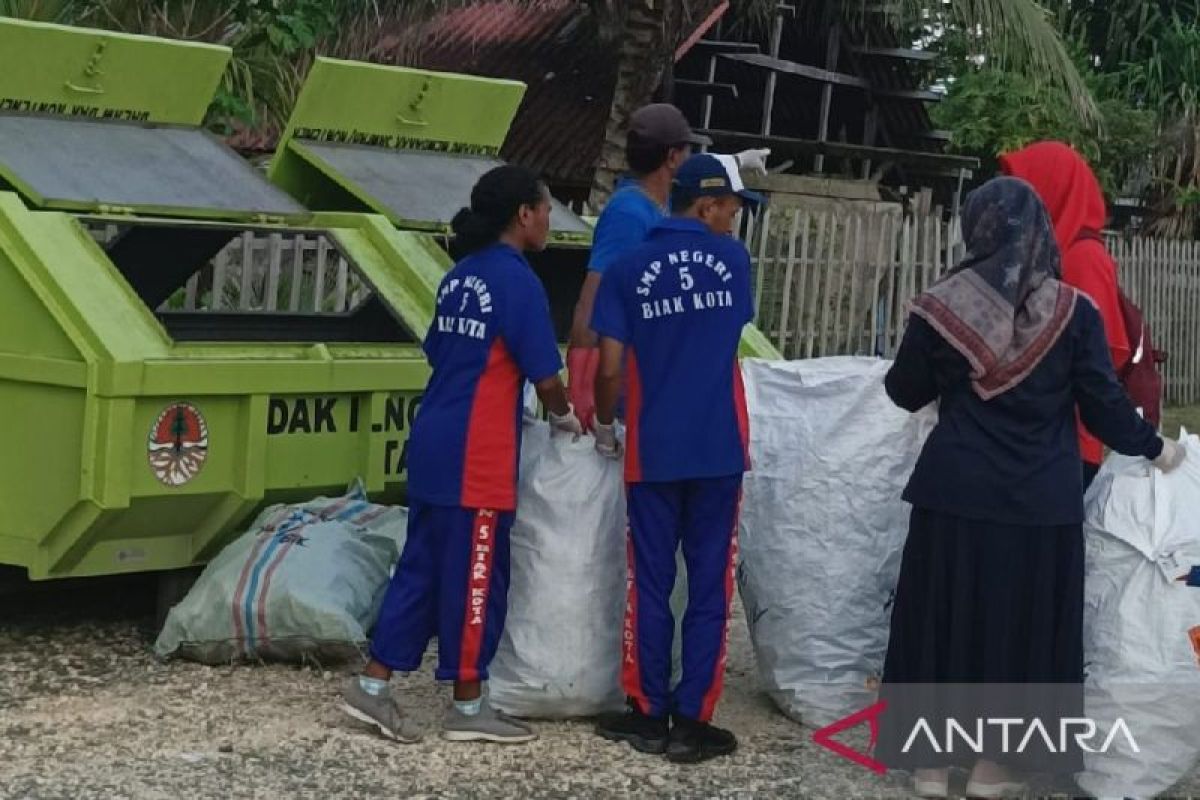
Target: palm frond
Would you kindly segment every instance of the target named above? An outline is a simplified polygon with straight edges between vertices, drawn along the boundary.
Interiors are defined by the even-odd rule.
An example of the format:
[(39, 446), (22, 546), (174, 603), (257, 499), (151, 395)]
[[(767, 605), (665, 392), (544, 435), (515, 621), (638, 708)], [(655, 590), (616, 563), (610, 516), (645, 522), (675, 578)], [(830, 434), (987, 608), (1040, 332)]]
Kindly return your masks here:
[(45, 22), (66, 22), (72, 20), (76, 14), (80, 3), (75, 0), (0, 0), (0, 17), (10, 17)]
[[(1101, 117), (1096, 102), (1065, 45), (1054, 17), (1035, 0), (892, 0), (884, 7), (893, 24), (910, 29), (917, 26), (932, 28), (953, 27), (965, 32), (975, 42), (980, 54), (1009, 69), (1022, 72), (1036, 82), (1049, 82), (1063, 88), (1071, 99), (1076, 112), (1086, 124), (1097, 125)], [(872, 6), (849, 1), (842, 7), (850, 14), (871, 13)]]

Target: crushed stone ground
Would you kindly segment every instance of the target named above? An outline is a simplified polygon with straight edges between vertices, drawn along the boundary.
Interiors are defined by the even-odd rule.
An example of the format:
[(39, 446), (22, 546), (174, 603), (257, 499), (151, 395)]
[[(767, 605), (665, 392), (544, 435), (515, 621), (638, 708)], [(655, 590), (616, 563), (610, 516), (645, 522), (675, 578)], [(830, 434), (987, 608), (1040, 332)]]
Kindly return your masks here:
[[(737, 732), (741, 747), (734, 757), (693, 767), (678, 767), (595, 737), (588, 722), (538, 722), (539, 742), (511, 747), (445, 743), (435, 736), (446, 692), (433, 684), (429, 663), (421, 672), (395, 681), (397, 696), (430, 733), (421, 744), (405, 746), (382, 740), (340, 716), (335, 698), (351, 667), (242, 666), (214, 668), (179, 662), (160, 664), (151, 654), (153, 585), (143, 580), (102, 580), (66, 592), (22, 591), (0, 595), (0, 796), (7, 798), (148, 798), (395, 798), (400, 797), (519, 798), (698, 797), (892, 798), (909, 796), (899, 781), (875, 775), (812, 743), (811, 731), (783, 717), (760, 690), (741, 608), (736, 610), (725, 691), (716, 722)], [(1179, 795), (1200, 794), (1200, 782), (1193, 778), (1178, 788)], [(857, 748), (866, 743), (851, 736), (846, 741)]]

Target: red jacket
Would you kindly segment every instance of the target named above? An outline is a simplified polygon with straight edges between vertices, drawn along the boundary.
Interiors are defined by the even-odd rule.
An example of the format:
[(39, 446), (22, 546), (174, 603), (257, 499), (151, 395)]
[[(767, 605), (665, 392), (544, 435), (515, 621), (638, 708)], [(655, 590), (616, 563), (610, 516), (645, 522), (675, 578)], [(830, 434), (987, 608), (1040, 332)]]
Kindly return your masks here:
[[(1103, 244), (1093, 239), (1079, 239), (1085, 228), (1097, 232), (1103, 229), (1107, 216), (1103, 195), (1097, 179), (1084, 159), (1067, 145), (1059, 142), (1039, 142), (1020, 150), (1000, 157), (1000, 167), (1006, 174), (1023, 179), (1032, 185), (1048, 209), (1062, 255), (1064, 281), (1089, 296), (1099, 309), (1114, 367), (1120, 370), (1130, 358), (1131, 352), (1118, 297), (1116, 266)], [(1080, 425), (1079, 429), (1081, 453), (1085, 462), (1098, 465), (1103, 459), (1103, 445)]]

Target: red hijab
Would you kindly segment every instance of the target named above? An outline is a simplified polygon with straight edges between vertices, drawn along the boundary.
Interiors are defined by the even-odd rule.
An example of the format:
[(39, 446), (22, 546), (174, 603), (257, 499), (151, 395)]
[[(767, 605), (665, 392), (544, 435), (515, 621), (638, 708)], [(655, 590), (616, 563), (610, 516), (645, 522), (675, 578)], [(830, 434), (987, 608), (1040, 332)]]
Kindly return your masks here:
[(1074, 150), (1062, 142), (1047, 141), (1033, 144), (1021, 150), (1000, 156), (999, 161), (1001, 168), (1006, 174), (1023, 179), (1032, 185), (1049, 212), (1060, 249), (1065, 254), (1078, 239), (1082, 231), (1089, 229), (1098, 233), (1103, 229), (1107, 218), (1106, 206), (1100, 185), (1086, 161)]
[[(1120, 368), (1130, 358), (1130, 347), (1119, 300), (1116, 267), (1099, 236), (1107, 217), (1105, 201), (1098, 181), (1088, 164), (1075, 150), (1061, 142), (1045, 141), (999, 157), (1000, 168), (1008, 175), (1021, 178), (1032, 185), (1049, 212), (1062, 258), (1063, 281), (1087, 295), (1097, 307), (1102, 318), (1113, 363)], [(1096, 464), (1104, 458), (1101, 443), (1080, 426), (1081, 452), (1085, 461)]]

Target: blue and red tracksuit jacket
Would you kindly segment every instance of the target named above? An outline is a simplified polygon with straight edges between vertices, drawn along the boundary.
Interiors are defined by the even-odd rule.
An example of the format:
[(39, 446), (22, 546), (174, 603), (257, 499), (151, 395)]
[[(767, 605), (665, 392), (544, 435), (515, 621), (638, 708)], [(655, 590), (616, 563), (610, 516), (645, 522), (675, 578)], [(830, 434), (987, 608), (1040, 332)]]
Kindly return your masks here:
[(524, 379), (536, 383), (554, 375), (563, 369), (544, 289), (522, 253), (499, 242), (461, 260), (443, 279), (438, 290), (435, 317), (423, 346), (433, 371), (414, 423), (408, 446), (408, 492), (413, 499), (433, 505), (504, 511), (515, 509)]

